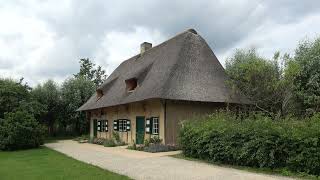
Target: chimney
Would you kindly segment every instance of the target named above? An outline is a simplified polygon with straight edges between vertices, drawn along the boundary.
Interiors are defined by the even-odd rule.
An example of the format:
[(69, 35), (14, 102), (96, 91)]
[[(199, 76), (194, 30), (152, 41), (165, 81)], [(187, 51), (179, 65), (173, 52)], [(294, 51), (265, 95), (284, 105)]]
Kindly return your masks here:
[(152, 48), (152, 44), (147, 42), (143, 42), (140, 46), (140, 51), (141, 55), (146, 51)]

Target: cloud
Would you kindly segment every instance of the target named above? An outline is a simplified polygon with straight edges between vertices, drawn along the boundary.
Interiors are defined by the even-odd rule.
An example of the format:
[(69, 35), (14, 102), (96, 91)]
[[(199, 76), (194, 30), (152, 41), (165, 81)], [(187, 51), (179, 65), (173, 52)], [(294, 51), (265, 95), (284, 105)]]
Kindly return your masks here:
[(248, 48), (255, 47), (263, 57), (272, 58), (274, 53), (277, 51), (280, 51), (280, 53), (290, 53), (291, 55), (294, 53), (295, 49), (300, 41), (306, 39), (313, 39), (320, 36), (319, 32), (320, 26), (320, 14), (312, 14), (297, 22), (289, 24), (276, 24), (275, 22), (269, 21), (266, 22), (258, 28), (247, 38), (239, 42), (227, 51), (220, 55), (220, 61), (224, 62), (227, 58), (231, 56), (233, 52), (237, 49), (244, 48)]
[(0, 0), (0, 19), (1, 23), (0, 34), (0, 76), (10, 76), (16, 78), (24, 77), (30, 84), (34, 85), (49, 78), (62, 82), (66, 77), (78, 72), (78, 59), (87, 57), (91, 58), (95, 63), (103, 66), (109, 75), (116, 66), (126, 59), (138, 53), (140, 42), (149, 41), (154, 44), (158, 44), (180, 32), (190, 28), (195, 28), (207, 41), (217, 55), (221, 62), (237, 48), (247, 47), (253, 45), (258, 46), (263, 54), (269, 56), (276, 50), (291, 51), (299, 39), (309, 36), (314, 37), (317, 29), (319, 29), (320, 1), (314, 0), (296, 1), (288, 0), (274, 0), (264, 1), (260, 0), (218, 1), (201, 0), (190, 2), (180, 0), (176, 1), (163, 0), (159, 1), (149, 1), (145, 0), (133, 1), (115, 1), (111, 2), (95, 0), (89, 1), (64, 0), (59, 2), (51, 0), (42, 1), (38, 0), (25, 1), (21, 0), (10, 1)]
[(93, 59), (95, 59), (97, 63), (103, 65), (105, 68), (107, 73), (109, 74), (123, 61), (139, 53), (140, 51), (140, 44), (145, 41), (149, 42), (153, 42), (153, 46), (157, 45), (165, 40), (165, 38), (160, 32), (156, 30), (152, 30), (142, 27), (135, 27), (133, 31), (128, 33), (113, 31), (106, 33), (100, 44), (98, 49), (94, 52)]

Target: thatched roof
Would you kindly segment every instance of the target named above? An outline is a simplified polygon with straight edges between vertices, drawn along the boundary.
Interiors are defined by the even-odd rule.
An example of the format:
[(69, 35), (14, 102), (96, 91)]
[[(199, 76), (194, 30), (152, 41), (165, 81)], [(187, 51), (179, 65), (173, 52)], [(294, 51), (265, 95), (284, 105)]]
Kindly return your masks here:
[[(204, 39), (194, 30), (188, 30), (148, 50), (142, 54), (136, 55), (120, 64), (101, 86), (98, 89), (103, 91), (103, 96), (98, 99), (96, 93), (83, 105), (77, 110), (81, 111), (95, 109), (123, 104), (156, 98), (176, 100), (196, 101), (205, 102), (221, 102), (241, 104), (248, 104), (249, 102), (245, 97), (239, 94), (235, 94), (233, 90), (226, 85), (227, 76), (224, 69)], [(139, 86), (132, 92), (127, 92), (125, 81), (136, 77)]]

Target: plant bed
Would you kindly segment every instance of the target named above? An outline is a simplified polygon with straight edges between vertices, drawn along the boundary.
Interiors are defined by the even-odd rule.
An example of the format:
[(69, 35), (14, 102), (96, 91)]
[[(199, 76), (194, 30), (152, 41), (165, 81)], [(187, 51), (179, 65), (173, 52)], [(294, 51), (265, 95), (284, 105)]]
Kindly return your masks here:
[(112, 147), (121, 146), (128, 145), (125, 142), (121, 141), (121, 140), (118, 133), (114, 132), (113, 133), (113, 137), (111, 139), (101, 138), (93, 138), (89, 139), (89, 141), (87, 142), (94, 144), (102, 145), (106, 147)]
[(139, 145), (133, 144), (132, 146), (128, 146), (127, 149), (134, 150), (142, 151), (147, 152), (154, 153), (161, 152), (176, 151), (180, 149), (177, 146), (169, 145), (162, 144), (162, 139), (161, 139), (157, 136), (153, 136), (155, 137), (151, 137), (149, 140), (145, 140), (145, 141), (144, 145)]

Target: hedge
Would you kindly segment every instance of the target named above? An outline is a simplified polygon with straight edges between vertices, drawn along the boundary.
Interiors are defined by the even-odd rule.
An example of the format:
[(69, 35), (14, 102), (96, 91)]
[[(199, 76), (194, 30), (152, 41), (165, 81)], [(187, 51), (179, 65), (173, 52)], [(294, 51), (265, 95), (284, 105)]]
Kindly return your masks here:
[(188, 157), (198, 158), (210, 161), (225, 164), (247, 166), (253, 167), (276, 168), (285, 168), (295, 172), (303, 172), (316, 175), (320, 175), (320, 113), (310, 118), (298, 121), (289, 118), (280, 120), (272, 120), (271, 118), (260, 115), (250, 115), (249, 117), (239, 120), (235, 115), (223, 113), (218, 113), (205, 118), (195, 119), (183, 122), (180, 130), (179, 139), (180, 145), (184, 153)]

